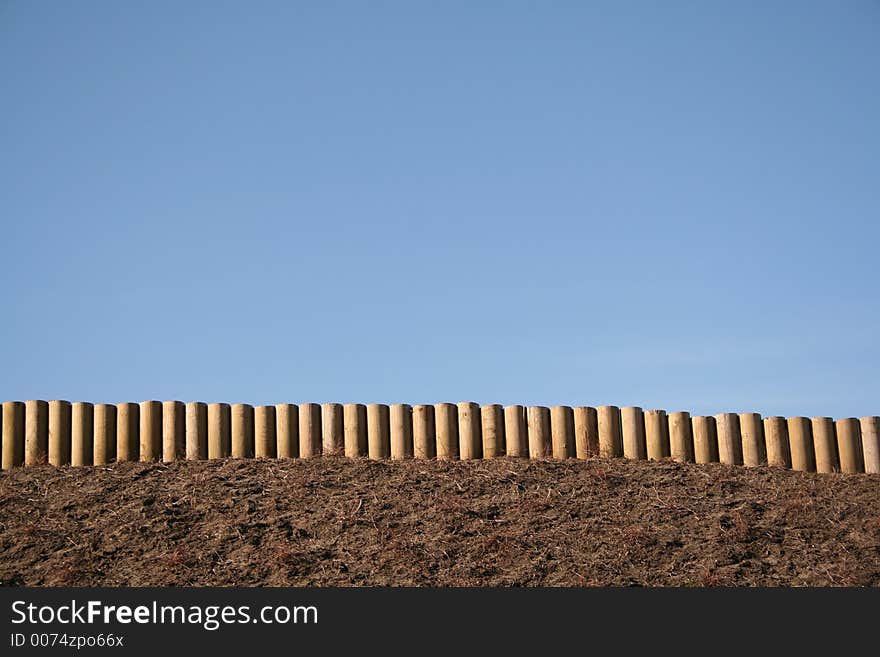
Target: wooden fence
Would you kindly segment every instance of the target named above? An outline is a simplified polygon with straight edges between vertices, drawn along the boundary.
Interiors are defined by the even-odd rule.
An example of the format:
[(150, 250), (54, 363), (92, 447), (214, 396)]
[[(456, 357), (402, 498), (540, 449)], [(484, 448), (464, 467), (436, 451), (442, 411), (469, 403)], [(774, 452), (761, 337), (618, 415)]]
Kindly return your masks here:
[(47, 463), (57, 466), (101, 465), (116, 461), (165, 461), (228, 458), (308, 458), (328, 454), (398, 460), (412, 458), (458, 460), (502, 457), (547, 458), (624, 458), (755, 466), (766, 464), (813, 472), (880, 473), (880, 417), (844, 418), (766, 417), (751, 413), (691, 417), (689, 413), (615, 406), (569, 407), (479, 405), (471, 402), (410, 405), (310, 403), (267, 406), (174, 401), (109, 404), (33, 400), (25, 402), (11, 401), (2, 403), (2, 469)]

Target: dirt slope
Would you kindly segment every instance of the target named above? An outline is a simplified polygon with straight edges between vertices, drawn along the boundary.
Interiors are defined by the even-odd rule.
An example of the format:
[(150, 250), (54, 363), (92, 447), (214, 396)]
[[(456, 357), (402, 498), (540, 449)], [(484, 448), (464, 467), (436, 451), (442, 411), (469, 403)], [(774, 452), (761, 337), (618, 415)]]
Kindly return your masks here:
[(577, 585), (880, 585), (880, 475), (816, 475), (766, 468), (755, 469), (603, 460), (558, 463), (508, 459), (454, 463), (420, 462), (390, 463), (324, 458), (307, 461), (237, 460), (164, 464), (122, 464), (90, 468), (30, 468), (0, 473), (0, 581), (6, 585)]

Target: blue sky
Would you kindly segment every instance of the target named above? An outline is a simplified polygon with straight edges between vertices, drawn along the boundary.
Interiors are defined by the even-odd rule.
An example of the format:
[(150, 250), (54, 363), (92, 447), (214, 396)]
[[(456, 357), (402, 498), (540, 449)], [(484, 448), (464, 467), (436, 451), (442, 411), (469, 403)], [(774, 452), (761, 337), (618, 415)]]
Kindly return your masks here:
[(315, 401), (614, 404), (708, 413), (727, 411), (838, 416), (880, 414), (880, 263), (880, 2), (808, 2), (36, 2), (0, 0), (0, 281), (0, 397), (110, 401), (169, 399), (263, 403)]

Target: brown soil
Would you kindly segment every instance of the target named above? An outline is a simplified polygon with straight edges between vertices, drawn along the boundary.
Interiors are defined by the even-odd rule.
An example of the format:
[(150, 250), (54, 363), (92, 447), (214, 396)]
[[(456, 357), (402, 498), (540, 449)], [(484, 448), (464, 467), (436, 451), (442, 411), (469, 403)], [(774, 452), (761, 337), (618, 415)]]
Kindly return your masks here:
[(309, 585), (525, 586), (590, 585), (880, 585), (880, 477), (873, 475), (817, 475), (767, 468), (757, 469), (601, 460), (561, 463), (506, 459), (458, 463), (418, 462), (394, 463), (326, 458), (303, 461), (239, 460), (161, 464), (123, 463), (96, 468), (26, 468), (0, 474), (0, 583), (7, 585), (103, 586), (126, 585)]

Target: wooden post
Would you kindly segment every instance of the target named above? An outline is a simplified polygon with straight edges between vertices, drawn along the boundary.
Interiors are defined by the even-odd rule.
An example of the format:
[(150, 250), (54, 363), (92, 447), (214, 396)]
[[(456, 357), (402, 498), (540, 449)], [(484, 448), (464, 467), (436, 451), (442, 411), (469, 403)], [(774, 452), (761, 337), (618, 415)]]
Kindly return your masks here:
[(258, 458), (277, 458), (277, 445), (275, 405), (268, 405), (254, 407), (254, 456)]
[(599, 443), (600, 457), (605, 458), (623, 457), (623, 447), (621, 431), (621, 421), (620, 410), (617, 406), (605, 405), (597, 408), (597, 418), (599, 437)]
[(324, 455), (339, 454), (344, 454), (344, 429), (343, 408), (341, 404), (335, 403), (325, 403), (321, 405), (322, 417), (321, 425), (322, 427), (322, 449)]
[(694, 462), (694, 445), (691, 418), (689, 412), (674, 412), (668, 415), (668, 419), (670, 442), (670, 454), (674, 461), (681, 462)]
[(165, 401), (162, 405), (162, 461), (171, 462), (185, 458), (185, 406), (182, 401)]
[(838, 459), (836, 433), (833, 419), (829, 417), (812, 417), (811, 421), (816, 467), (816, 471), (822, 473), (828, 473), (839, 471), (839, 463)]
[(483, 458), (492, 458), (504, 456), (505, 452), (504, 413), (502, 406), (495, 404), (483, 405), (480, 411), (482, 425), (481, 429), (482, 441), (482, 450)]
[(458, 413), (456, 405), (449, 403), (439, 403), (434, 405), (436, 436), (436, 452), (438, 460), (457, 460), (459, 456), (458, 417)]
[(789, 444), (792, 468), (798, 471), (815, 471), (815, 460), (810, 419), (803, 417), (790, 417), (788, 421)]
[(25, 404), (25, 439), (24, 462), (26, 466), (48, 463), (48, 402), (41, 400), (27, 400)]
[(573, 409), (568, 406), (555, 406), (550, 409), (551, 429), (551, 446), (553, 458), (559, 460), (563, 460), (575, 457), (575, 442)]
[(61, 466), (70, 464), (71, 442), (71, 404), (64, 400), (51, 400), (49, 404), (49, 435), (48, 439), (49, 457), (49, 464), (56, 466)]
[(528, 431), (529, 457), (533, 459), (543, 459), (548, 457), (552, 454), (551, 436), (550, 415), (549, 408), (541, 406), (533, 406), (528, 408)]
[(766, 455), (764, 431), (764, 426), (760, 414), (756, 413), (741, 413), (739, 416), (739, 421), (742, 440), (742, 453), (744, 465), (754, 467), (767, 463)]
[(388, 405), (382, 404), (367, 404), (367, 422), (368, 454), (370, 459), (376, 460), (389, 458), (390, 454), (390, 428), (389, 409)]
[(599, 455), (599, 436), (597, 412), (595, 408), (582, 406), (580, 407), (575, 407), (573, 411), (573, 416), (575, 439), (575, 454), (577, 459), (587, 459)]
[(117, 430), (116, 435), (117, 439), (116, 458), (118, 462), (127, 462), (138, 461), (140, 457), (140, 436), (139, 432), (140, 422), (140, 408), (137, 403), (129, 402), (124, 402), (117, 405)]
[(392, 404), (390, 408), (390, 452), (392, 460), (401, 460), (413, 458), (413, 428), (412, 407), (407, 404)]
[(251, 458), (254, 454), (254, 418), (253, 407), (249, 404), (237, 403), (231, 405), (231, 454), (233, 458)]
[(464, 460), (480, 459), (482, 455), (482, 443), (480, 409), (478, 404), (471, 402), (461, 402), (457, 404), (459, 430), (459, 459)]
[(209, 403), (208, 408), (208, 459), (215, 459), (228, 458), (231, 454), (231, 408), (229, 404), (223, 403)]
[(622, 432), (624, 457), (629, 459), (642, 460), (647, 460), (647, 455), (644, 418), (641, 407), (629, 406), (621, 408), (621, 426)]
[(855, 418), (845, 418), (836, 420), (835, 426), (836, 430), (841, 471), (845, 473), (857, 473), (864, 472), (863, 452), (861, 442), (859, 421)]
[(139, 429), (140, 447), (140, 461), (156, 461), (162, 458), (162, 433), (163, 429), (162, 414), (162, 404), (159, 400), (141, 401), (139, 409), (140, 425)]
[(414, 457), (418, 459), (432, 459), (436, 457), (436, 435), (434, 411), (433, 405), (423, 404), (413, 406), (413, 429)]
[(863, 456), (865, 473), (876, 474), (880, 473), (880, 417), (874, 416), (868, 416), (860, 418), (860, 428), (863, 451)]
[(720, 413), (715, 416), (718, 445), (719, 460), (722, 464), (731, 465), (743, 465), (742, 448), (742, 441), (738, 415), (733, 413)]
[(764, 430), (768, 465), (772, 466), (791, 467), (791, 461), (788, 432), (788, 424), (784, 417), (776, 416), (764, 418)]
[(529, 452), (528, 447), (528, 435), (526, 409), (520, 405), (511, 405), (504, 408), (505, 420), (505, 441), (506, 452), (507, 456), (516, 457), (528, 457)]
[(200, 402), (188, 402), (186, 406), (186, 460), (203, 460), (208, 458), (208, 411), (207, 404)]
[(710, 416), (696, 416), (692, 418), (692, 429), (694, 448), (695, 462), (701, 464), (719, 462), (716, 426), (715, 418)]
[(316, 403), (304, 403), (299, 405), (299, 458), (309, 458), (321, 456), (322, 446), (321, 409), (320, 405)]
[(116, 458), (116, 433), (117, 427), (116, 406), (108, 404), (95, 404), (94, 409), (93, 459), (94, 465), (101, 465), (112, 463)]
[(94, 411), (93, 404), (88, 402), (74, 402), (72, 408), (71, 466), (77, 466), (92, 465), (93, 461)]
[(2, 470), (8, 470), (24, 464), (25, 422), (25, 403), (18, 401), (7, 401), (2, 403)]
[(297, 406), (289, 403), (280, 403), (275, 405), (276, 423), (276, 442), (278, 458), (297, 458), (299, 454), (299, 410)]
[(349, 403), (344, 405), (344, 419), (343, 423), (344, 433), (345, 455), (350, 458), (366, 457), (368, 453), (367, 430), (367, 412), (365, 404)]
[(670, 456), (670, 447), (667, 416), (665, 410), (648, 410), (644, 412), (644, 418), (647, 453), (647, 458), (650, 460), (659, 461)]

